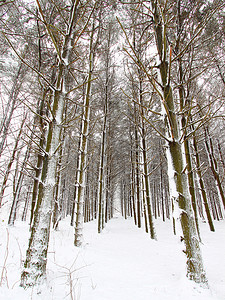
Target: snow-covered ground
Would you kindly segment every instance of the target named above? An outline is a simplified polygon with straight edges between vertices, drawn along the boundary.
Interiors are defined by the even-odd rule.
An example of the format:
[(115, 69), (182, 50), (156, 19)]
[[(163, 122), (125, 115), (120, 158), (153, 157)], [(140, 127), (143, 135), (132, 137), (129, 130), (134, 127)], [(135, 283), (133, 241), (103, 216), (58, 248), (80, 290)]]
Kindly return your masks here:
[(15, 227), (8, 228), (2, 219), (0, 226), (0, 274), (1, 278), (0, 299), (5, 300), (24, 300), (28, 299), (39, 300), (119, 300), (207, 300), (225, 300), (225, 225), (224, 221), (216, 223), (216, 233), (209, 232), (207, 224), (201, 224), (201, 228), (203, 244), (202, 249), (206, 271), (209, 281), (210, 289), (204, 289), (185, 278), (185, 256), (182, 252), (182, 246), (178, 238), (173, 235), (170, 221), (164, 222), (157, 220), (156, 227), (158, 241), (152, 241), (144, 231), (135, 227), (132, 220), (125, 220), (120, 217), (116, 217), (107, 224), (105, 229), (101, 234), (97, 234), (97, 225), (95, 221), (84, 225), (84, 240), (83, 247), (79, 249), (73, 246), (73, 229), (69, 225), (70, 219), (62, 221), (57, 232), (52, 232), (48, 256), (47, 277), (47, 284), (39, 288), (25, 290), (19, 286), (21, 269), (25, 255), (29, 233), (27, 226), (21, 222), (16, 222)]

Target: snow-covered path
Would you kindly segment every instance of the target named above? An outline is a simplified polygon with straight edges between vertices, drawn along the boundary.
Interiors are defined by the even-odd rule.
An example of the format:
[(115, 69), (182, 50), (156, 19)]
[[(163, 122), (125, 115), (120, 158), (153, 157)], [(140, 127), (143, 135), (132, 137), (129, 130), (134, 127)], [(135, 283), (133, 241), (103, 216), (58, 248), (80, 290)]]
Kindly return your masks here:
[[(175, 259), (179, 259), (183, 266), (181, 254), (178, 258), (173, 255), (172, 247), (165, 247), (165, 242), (162, 249), (160, 249), (162, 245), (159, 241), (151, 241), (142, 230), (134, 227), (132, 221), (128, 220), (127, 222), (122, 219), (113, 219), (107, 226), (104, 232), (88, 245), (86, 247), (84, 254), (87, 264), (91, 264), (90, 268), (90, 273), (95, 289), (93, 292), (86, 289), (82, 289), (83, 300), (90, 299), (91, 295), (96, 299), (102, 300), (121, 299), (141, 299), (139, 300), (149, 299), (150, 294), (154, 295), (154, 299), (160, 299), (161, 293), (165, 298), (168, 284), (176, 283), (180, 275), (175, 275), (174, 268)], [(160, 252), (162, 252), (162, 250), (169, 260), (160, 259)]]
[[(0, 300), (113, 300), (225, 300), (225, 221), (216, 222), (216, 233), (209, 232), (207, 224), (201, 224), (202, 237), (204, 244), (202, 248), (205, 266), (211, 289), (203, 289), (185, 278), (185, 256), (182, 251), (182, 245), (178, 237), (173, 235), (170, 220), (164, 223), (160, 220), (156, 220), (157, 241), (153, 241), (143, 230), (136, 227), (131, 219), (125, 221), (121, 216), (111, 220), (101, 234), (97, 234), (97, 225), (95, 221), (84, 225), (84, 240), (83, 247), (77, 248), (73, 246), (73, 228), (69, 225), (70, 219), (61, 221), (59, 231), (52, 231), (48, 254), (47, 275), (47, 285), (39, 288), (37, 295), (35, 290), (24, 290), (19, 287), (20, 276), (22, 265), (21, 261), (25, 255), (29, 233), (28, 228), (24, 223), (18, 222), (15, 227), (9, 228), (1, 223), (0, 230), (0, 249), (3, 254), (6, 248), (6, 230), (9, 230), (9, 251), (6, 264), (7, 274), (7, 282), (0, 289)], [(0, 256), (0, 267), (4, 261), (4, 255)]]
[[(194, 299), (198, 300), (205, 299), (225, 299), (225, 290), (221, 298), (210, 291), (201, 289), (187, 280), (185, 276), (185, 256), (182, 252), (182, 245), (179, 243), (178, 238), (173, 236), (171, 226), (169, 222), (165, 223), (160, 222), (160, 229), (158, 233), (158, 241), (152, 241), (142, 230), (135, 227), (132, 220), (125, 220), (121, 218), (116, 218), (111, 220), (102, 234), (96, 237), (96, 233), (90, 234), (94, 227), (90, 224), (86, 224), (85, 235), (87, 239), (87, 243), (82, 253), (85, 263), (89, 265), (88, 270), (89, 275), (86, 281), (82, 283), (81, 292), (81, 300), (88, 300), (92, 299), (105, 300), (147, 300), (151, 299), (158, 300)], [(225, 279), (224, 272), (221, 280)], [(88, 278), (92, 284), (88, 285)]]

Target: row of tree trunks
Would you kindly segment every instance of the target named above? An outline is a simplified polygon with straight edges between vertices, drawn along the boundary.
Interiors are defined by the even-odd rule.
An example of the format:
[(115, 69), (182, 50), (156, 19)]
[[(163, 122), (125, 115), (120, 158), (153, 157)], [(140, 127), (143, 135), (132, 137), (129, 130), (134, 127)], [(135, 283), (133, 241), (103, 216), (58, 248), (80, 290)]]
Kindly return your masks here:
[(209, 161), (211, 170), (215, 179), (219, 194), (224, 207), (225, 209), (225, 197), (222, 184), (218, 170), (218, 166), (217, 161), (214, 154), (214, 149), (212, 139), (209, 133), (209, 131), (207, 127), (205, 129), (205, 145), (208, 156)]
[(31, 150), (31, 143), (32, 142), (28, 143), (26, 151), (24, 157), (20, 172), (19, 173), (18, 179), (15, 181), (15, 177), (14, 176), (13, 193), (13, 199), (12, 203), (8, 220), (8, 225), (14, 225), (14, 223), (16, 219), (17, 211), (20, 198), (20, 195), (22, 187), (24, 177), (25, 169), (29, 159)]
[[(31, 137), (26, 152), (19, 150), (19, 143), (22, 135), (24, 120), (16, 138), (8, 164), (3, 172), (0, 194), (0, 208), (13, 164), (16, 168), (13, 179), (13, 197), (8, 223), (13, 226), (17, 215), (19, 204), (24, 203), (22, 218), (24, 221), (31, 205), (30, 223), (31, 233), (24, 268), (21, 278), (21, 286), (26, 287), (35, 284), (45, 276), (51, 220), (54, 228), (57, 229), (60, 217), (71, 216), (71, 225), (75, 227), (74, 245), (81, 246), (83, 234), (83, 223), (97, 218), (98, 232), (102, 231), (106, 223), (113, 215), (115, 185), (120, 193), (121, 212), (125, 219), (132, 216), (137, 227), (144, 226), (152, 239), (156, 239), (154, 224), (154, 218), (162, 217), (163, 222), (170, 217), (171, 208), (180, 212), (178, 219), (173, 218), (174, 234), (177, 226), (181, 225), (187, 260), (187, 276), (194, 281), (207, 284), (199, 246), (200, 236), (198, 218), (207, 219), (211, 231), (215, 231), (213, 220), (220, 220), (224, 213), (221, 204), (225, 207), (225, 200), (222, 174), (225, 169), (222, 150), (218, 143), (218, 153), (215, 152), (215, 141), (210, 134), (210, 123), (200, 107), (201, 116), (199, 121), (192, 101), (198, 103), (198, 99), (191, 100), (190, 94), (199, 83), (194, 80), (197, 61), (187, 58), (196, 56), (192, 47), (195, 37), (189, 41), (187, 37), (194, 33), (187, 30), (184, 14), (189, 14), (189, 8), (184, 7), (184, 0), (178, 0), (173, 8), (169, 7), (167, 2), (153, 0), (139, 3), (129, 3), (131, 10), (130, 15), (132, 43), (130, 44), (132, 63), (124, 66), (129, 72), (127, 86), (129, 102), (127, 106), (119, 91), (113, 99), (110, 83), (115, 70), (110, 61), (111, 32), (107, 30), (101, 15), (105, 2), (86, 2), (81, 4), (79, 0), (71, 0), (71, 7), (61, 8), (62, 26), (62, 37), (60, 31), (56, 33), (54, 27), (45, 15), (49, 3), (36, 1), (38, 9), (37, 13), (38, 55), (38, 70), (30, 68), (37, 75), (39, 89), (33, 94), (42, 98), (35, 113), (30, 106), (31, 112), (35, 114), (33, 125), (40, 127), (34, 130), (35, 137)], [(5, 114), (1, 124), (0, 157), (4, 150), (11, 120), (26, 71), (24, 66), (27, 49), (21, 57), (21, 63), (12, 82)], [(52, 76), (47, 75), (48, 66), (42, 67), (41, 38), (51, 42), (57, 54), (43, 53), (48, 57), (55, 58), (58, 63), (49, 66), (54, 70)], [(168, 150), (167, 162), (172, 175), (175, 191), (170, 199), (164, 154), (164, 147)], [(67, 123), (67, 103), (73, 109), (77, 105), (82, 111), (82, 118), (77, 118), (77, 112), (71, 114), (75, 118)], [(28, 182), (29, 166), (33, 165), (35, 160), (33, 187)], [(147, 52), (155, 36), (158, 56)], [(124, 114), (118, 125), (114, 119), (115, 111), (122, 110)], [(66, 137), (78, 132), (80, 136), (66, 144)], [(203, 142), (199, 139), (199, 128), (204, 128), (205, 138)], [(170, 18), (171, 14), (176, 21), (175, 26), (170, 26)], [(207, 174), (203, 171), (204, 163), (212, 171)], [(70, 100), (68, 86), (72, 83), (73, 90)], [(100, 35), (102, 39), (101, 48), (96, 50)], [(77, 42), (85, 31), (85, 42)], [(75, 190), (70, 178), (75, 173)], [(117, 125), (118, 137), (111, 132)], [(65, 159), (66, 153), (73, 163), (68, 167), (69, 159)], [(88, 59), (81, 53), (84, 48), (87, 53)], [(156, 151), (155, 165), (151, 160)], [(200, 33), (204, 25), (195, 21), (199, 25)], [(21, 191), (26, 191), (21, 202)], [(223, 81), (221, 69), (219, 65), (219, 74)], [(200, 152), (201, 145), (205, 145), (205, 149)], [(70, 16), (64, 17), (70, 9)], [(88, 25), (93, 16), (92, 26)], [(157, 135), (152, 135), (155, 127)], [(107, 39), (106, 48), (102, 46)], [(160, 101), (163, 109), (160, 113)], [(73, 86), (83, 81), (78, 87)], [(100, 67), (97, 72), (94, 66)], [(23, 161), (18, 157), (22, 154)], [(43, 77), (52, 79), (46, 81)], [(74, 197), (70, 196), (74, 190)], [(32, 199), (29, 203), (32, 190)], [(46, 30), (42, 33), (44, 25)]]
[(0, 193), (0, 207), (1, 209), (2, 200), (4, 196), (5, 190), (7, 186), (7, 182), (9, 177), (12, 165), (14, 162), (16, 153), (18, 149), (18, 143), (19, 145), (21, 135), (22, 135), (24, 124), (26, 120), (26, 115), (22, 121), (20, 129), (15, 141), (14, 147), (12, 152), (11, 157), (8, 163), (2, 183)]
[[(24, 63), (20, 62), (17, 73), (16, 74), (13, 80), (13, 85), (9, 94), (8, 101), (0, 126), (0, 158), (3, 152), (4, 148), (4, 147), (8, 134), (10, 128), (10, 124), (12, 120), (13, 114), (17, 104), (18, 96), (20, 92), (26, 72), (26, 67), (22, 64)], [(27, 53), (27, 47), (25, 47), (24, 52), (22, 56), (24, 58)]]

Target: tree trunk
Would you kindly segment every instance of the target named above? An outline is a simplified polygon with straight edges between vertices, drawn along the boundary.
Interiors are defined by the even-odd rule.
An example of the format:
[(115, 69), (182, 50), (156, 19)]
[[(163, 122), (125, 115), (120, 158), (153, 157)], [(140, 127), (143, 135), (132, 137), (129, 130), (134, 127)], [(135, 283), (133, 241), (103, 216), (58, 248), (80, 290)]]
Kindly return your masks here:
[(146, 135), (144, 119), (144, 114), (142, 96), (142, 89), (141, 80), (140, 82), (140, 94), (141, 114), (141, 125), (142, 137), (141, 135), (142, 142), (143, 170), (144, 181), (145, 193), (147, 208), (148, 220), (150, 232), (150, 235), (151, 239), (156, 239), (156, 235), (153, 221), (152, 214), (151, 202), (150, 193), (149, 179), (148, 172), (148, 163), (147, 154)]
[[(159, 9), (157, 1), (151, 0), (154, 23), (155, 36), (156, 40), (158, 54), (160, 61), (159, 69), (162, 85), (163, 97), (162, 101), (166, 112), (166, 124), (169, 138), (167, 139), (169, 148), (169, 162), (173, 169), (173, 179), (175, 183), (177, 201), (180, 212), (180, 221), (183, 233), (183, 238), (186, 248), (185, 252), (187, 257), (187, 277), (192, 280), (199, 283), (206, 283), (207, 281), (204, 270), (203, 265), (199, 242), (197, 238), (196, 239), (197, 234), (191, 206), (190, 196), (188, 186), (188, 179), (185, 170), (186, 163), (182, 151), (182, 146), (179, 134), (179, 123), (176, 115), (172, 89), (170, 85), (170, 75), (169, 64), (167, 60), (167, 44), (165, 31), (166, 29), (162, 22), (163, 16), (160, 15), (161, 11)], [(170, 61), (171, 59), (172, 52), (170, 52)]]
[(137, 125), (135, 125), (135, 166), (136, 186), (136, 190), (137, 208), (137, 224), (140, 229), (141, 227), (141, 207), (140, 190), (140, 179), (139, 162), (139, 145), (138, 132)]
[[(72, 5), (68, 30), (65, 36), (61, 52), (61, 59), (58, 65), (58, 71), (55, 90), (53, 95), (52, 114), (48, 127), (45, 155), (43, 159), (43, 165), (41, 179), (39, 186), (38, 196), (33, 223), (31, 230), (31, 235), (24, 265), (24, 269), (21, 276), (21, 286), (26, 287), (31, 286), (42, 280), (46, 275), (47, 254), (49, 242), (51, 218), (53, 200), (57, 166), (57, 153), (60, 142), (60, 137), (64, 106), (66, 97), (65, 88), (67, 85), (67, 78), (66, 73), (67, 69), (67, 65), (65, 65), (64, 60), (70, 59), (70, 54), (73, 49), (71, 46), (75, 37), (75, 26), (77, 22), (79, 0), (72, 3)], [(46, 28), (51, 38), (52, 36), (46, 23)], [(39, 6), (39, 12), (43, 15), (39, 2), (37, 2)]]
[(135, 202), (135, 173), (134, 162), (133, 153), (132, 144), (133, 144), (132, 140), (132, 136), (130, 133), (130, 140), (131, 144), (130, 157), (131, 162), (130, 163), (131, 167), (130, 176), (130, 181), (131, 197), (133, 212), (134, 222), (136, 226), (137, 224), (136, 207)]
[(84, 112), (82, 118), (82, 122), (81, 137), (79, 153), (79, 164), (77, 172), (77, 189), (75, 202), (76, 204), (76, 217), (75, 226), (74, 245), (79, 247), (82, 243), (83, 235), (83, 214), (84, 196), (84, 192), (86, 175), (87, 165), (86, 167), (87, 153), (87, 140), (89, 128), (90, 103), (91, 91), (91, 87), (92, 75), (94, 64), (94, 49), (93, 45), (94, 31), (94, 20), (90, 38), (90, 42), (89, 65), (89, 72), (86, 91), (84, 107)]
[[(199, 226), (197, 208), (195, 190), (194, 177), (193, 173), (191, 157), (190, 152), (189, 141), (186, 137), (187, 130), (186, 125), (186, 117), (184, 113), (182, 113), (181, 124), (182, 126), (183, 134), (183, 138), (184, 148), (186, 160), (186, 164), (188, 179), (189, 191), (191, 198), (192, 207), (194, 214), (195, 223), (199, 239), (201, 241)], [(189, 101), (186, 101), (186, 106), (184, 97), (185, 93), (184, 86), (184, 80), (183, 65), (182, 58), (180, 55), (178, 58), (178, 78), (179, 88), (178, 86), (179, 93), (180, 111), (183, 112), (184, 109), (190, 109), (190, 105)], [(180, 43), (180, 42), (183, 23), (183, 19), (181, 17), (181, 10), (180, 12), (181, 6), (181, 2), (182, 1), (178, 0), (177, 5), (178, 16), (177, 17), (177, 37), (176, 46), (175, 50), (177, 55), (181, 50)]]
[[(103, 127), (102, 138), (101, 147), (100, 160), (99, 173), (98, 200), (99, 207), (98, 212), (98, 233), (100, 233), (103, 228), (102, 223), (102, 218), (104, 218), (104, 208), (103, 210), (104, 204), (104, 190), (103, 192), (104, 187), (105, 169), (105, 164), (106, 154), (105, 152), (107, 139), (106, 134), (107, 136), (107, 128), (108, 108), (108, 101), (107, 88), (106, 90), (105, 104), (104, 115)], [(106, 83), (106, 88), (107, 86), (107, 81)]]
[(42, 121), (42, 117), (44, 114), (44, 108), (45, 100), (47, 92), (47, 90), (46, 88), (43, 92), (42, 100), (41, 100), (39, 112), (40, 117), (39, 118), (40, 127), (41, 131), (41, 135), (40, 137), (38, 153), (37, 158), (37, 163), (35, 169), (35, 177), (33, 187), (31, 205), (30, 224), (30, 228), (32, 225), (33, 219), (36, 202), (37, 199), (39, 182), (41, 174), (42, 168), (43, 158), (43, 154), (42, 150), (44, 149), (45, 138), (46, 132), (43, 120)]
[(74, 192), (73, 197), (72, 205), (71, 216), (71, 220), (70, 225), (73, 226), (74, 226), (74, 218), (76, 203), (77, 197), (78, 183), (79, 177), (78, 179), (79, 173), (78, 169), (79, 167), (79, 163), (80, 157), (79, 152), (81, 145), (82, 129), (82, 123), (81, 121), (80, 128), (80, 134), (78, 144), (78, 151), (76, 167), (75, 180)]
[(193, 143), (195, 154), (196, 163), (197, 173), (199, 181), (200, 188), (204, 206), (209, 226), (211, 231), (215, 231), (211, 215), (209, 208), (206, 192), (205, 186), (201, 170), (200, 158), (199, 155), (197, 142), (195, 134), (193, 137)]
[(29, 198), (31, 186), (29, 186), (27, 191), (24, 207), (22, 216), (21, 220), (23, 221), (26, 221), (27, 214), (29, 202)]
[(145, 191), (144, 180), (142, 177), (142, 191), (143, 197), (142, 195), (143, 201), (143, 212), (144, 216), (145, 230), (147, 234), (149, 232), (149, 228), (148, 224), (147, 211), (146, 213), (147, 209), (146, 208), (147, 204), (146, 206), (145, 195)]

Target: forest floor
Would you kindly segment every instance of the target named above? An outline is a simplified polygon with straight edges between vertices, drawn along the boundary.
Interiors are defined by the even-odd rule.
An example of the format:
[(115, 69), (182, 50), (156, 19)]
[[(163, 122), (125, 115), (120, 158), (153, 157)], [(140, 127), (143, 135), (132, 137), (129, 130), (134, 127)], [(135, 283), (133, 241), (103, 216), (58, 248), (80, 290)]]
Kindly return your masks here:
[(151, 240), (144, 230), (136, 228), (131, 219), (126, 220), (118, 216), (111, 220), (101, 234), (97, 234), (97, 225), (95, 221), (84, 225), (84, 240), (83, 245), (80, 249), (73, 247), (73, 229), (69, 225), (69, 219), (62, 220), (59, 226), (59, 231), (52, 231), (48, 256), (47, 275), (47, 283), (37, 288), (25, 290), (19, 286), (20, 276), (28, 242), (29, 232), (26, 224), (17, 221), (14, 227), (9, 228), (5, 225), (5, 221), (1, 220), (0, 229), (0, 300), (7, 300), (64, 300), (161, 300), (225, 300), (225, 221), (215, 222), (216, 233), (209, 232), (207, 224), (201, 224), (203, 258), (210, 288), (205, 289), (189, 281), (185, 275), (185, 258), (179, 236), (173, 236), (171, 221), (156, 220), (157, 241)]

